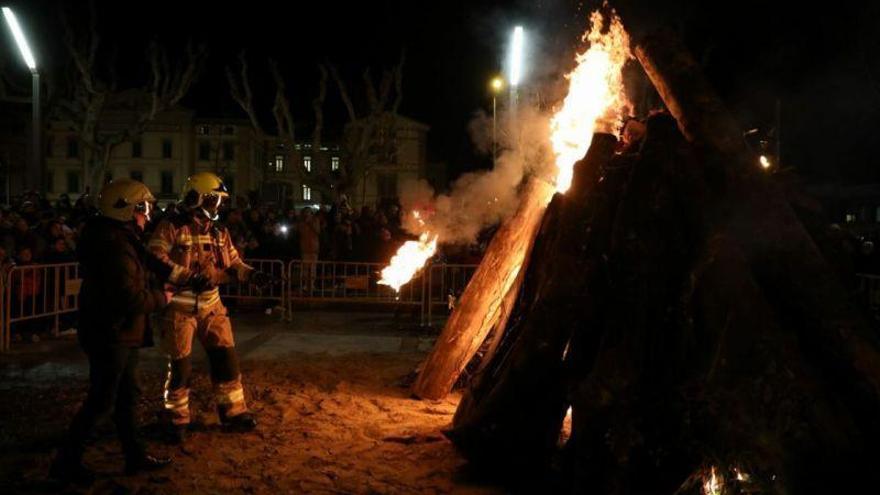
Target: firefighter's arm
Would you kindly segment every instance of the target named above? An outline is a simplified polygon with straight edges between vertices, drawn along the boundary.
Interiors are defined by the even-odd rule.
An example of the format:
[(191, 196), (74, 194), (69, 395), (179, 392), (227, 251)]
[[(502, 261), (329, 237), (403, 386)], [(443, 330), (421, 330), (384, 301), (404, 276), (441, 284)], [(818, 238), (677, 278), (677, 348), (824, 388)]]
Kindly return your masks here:
[(167, 277), (168, 282), (178, 285), (185, 285), (189, 283), (192, 278), (193, 274), (189, 268), (180, 265), (174, 262), (170, 257), (170, 253), (174, 245), (176, 234), (174, 227), (169, 221), (162, 221), (156, 228), (148, 243), (148, 249), (158, 260), (169, 268), (170, 272)]
[(108, 255), (109, 271), (113, 279), (111, 287), (118, 287), (117, 291), (111, 296), (125, 313), (138, 314), (147, 314), (158, 310), (167, 305), (167, 300), (163, 291), (144, 288), (144, 281), (137, 276), (138, 270), (137, 262), (134, 254), (125, 252), (118, 252)]

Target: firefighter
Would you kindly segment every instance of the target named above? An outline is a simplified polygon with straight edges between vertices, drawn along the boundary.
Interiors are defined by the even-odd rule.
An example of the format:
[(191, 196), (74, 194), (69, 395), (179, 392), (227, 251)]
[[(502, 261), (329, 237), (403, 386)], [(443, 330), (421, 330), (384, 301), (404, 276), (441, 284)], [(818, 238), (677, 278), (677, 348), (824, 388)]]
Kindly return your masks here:
[(99, 419), (112, 409), (118, 436), (122, 444), (127, 474), (167, 466), (172, 460), (147, 455), (138, 435), (135, 417), (135, 405), (140, 392), (136, 379), (139, 348), (153, 344), (148, 314), (166, 306), (172, 297), (151, 281), (150, 269), (161, 279), (171, 274), (166, 265), (148, 253), (144, 247), (143, 230), (149, 220), (150, 202), (154, 199), (147, 186), (134, 180), (118, 179), (105, 186), (99, 196), (100, 215), (88, 219), (78, 246), (78, 255), (83, 277), (80, 295), (80, 328), (77, 339), (88, 356), (90, 385), (86, 399), (72, 421), (67, 438), (51, 466), (50, 475), (56, 479), (86, 484), (91, 482), (93, 475), (81, 462), (85, 443)]
[(202, 172), (190, 176), (185, 184), (179, 213), (161, 221), (149, 241), (149, 249), (172, 268), (168, 287), (175, 292), (162, 318), (163, 345), (170, 358), (168, 377), (164, 387), (164, 409), (171, 426), (172, 442), (183, 442), (190, 422), (189, 385), (191, 370), (191, 354), (194, 337), (198, 339), (207, 352), (216, 402), (221, 423), (233, 431), (249, 431), (256, 427), (256, 421), (246, 405), (231, 324), (220, 298), (218, 285), (234, 281), (264, 286), (272, 282), (272, 277), (254, 270), (241, 259), (226, 228), (216, 223), (221, 205), (228, 193), (221, 179), (212, 173)]

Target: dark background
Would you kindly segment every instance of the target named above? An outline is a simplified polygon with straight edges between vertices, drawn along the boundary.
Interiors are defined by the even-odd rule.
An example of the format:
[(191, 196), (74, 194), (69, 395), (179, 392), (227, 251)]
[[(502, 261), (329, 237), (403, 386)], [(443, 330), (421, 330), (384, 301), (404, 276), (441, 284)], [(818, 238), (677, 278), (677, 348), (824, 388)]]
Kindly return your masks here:
[[(238, 106), (229, 98), (223, 68), (246, 48), (259, 104), (268, 109), (275, 91), (266, 66), (268, 56), (278, 60), (285, 75), (302, 138), (310, 133), (311, 101), (317, 88), (317, 62), (332, 61), (347, 75), (354, 97), (360, 97), (359, 75), (368, 65), (376, 76), (394, 65), (405, 47), (404, 94), (401, 113), (431, 125), (429, 152), (431, 159), (447, 162), (451, 178), (466, 170), (488, 166), (488, 160), (473, 153), (466, 128), (475, 111), (492, 109), (487, 81), (500, 70), (511, 27), (518, 22), (525, 26), (531, 53), (531, 81), (556, 79), (569, 68), (590, 12), (601, 2), (562, 0), (523, 2), (476, 1), (462, 2), (373, 1), (369, 2), (238, 2), (164, 1), (139, 2), (98, 0), (98, 25), (105, 57), (113, 47), (119, 50), (118, 70), (127, 84), (136, 85), (146, 80), (144, 49), (154, 37), (180, 53), (187, 38), (207, 43), (211, 54), (204, 72), (184, 103), (206, 116), (241, 116)], [(783, 163), (813, 180), (880, 181), (880, 168), (874, 163), (874, 145), (880, 114), (880, 2), (839, 2), (810, 7), (806, 2), (706, 2), (625, 0), (611, 4), (623, 12), (626, 27), (636, 34), (659, 23), (678, 28), (711, 80), (745, 128), (773, 126), (775, 100), (781, 100)], [(58, 11), (62, 7), (84, 22), (89, 4), (79, 1), (34, 0), (11, 3), (31, 37), (39, 63), (57, 71), (65, 62)], [(347, 117), (331, 80), (325, 109), (328, 132), (340, 128)], [(17, 56), (9, 38), (2, 38), (7, 67), (18, 69)]]

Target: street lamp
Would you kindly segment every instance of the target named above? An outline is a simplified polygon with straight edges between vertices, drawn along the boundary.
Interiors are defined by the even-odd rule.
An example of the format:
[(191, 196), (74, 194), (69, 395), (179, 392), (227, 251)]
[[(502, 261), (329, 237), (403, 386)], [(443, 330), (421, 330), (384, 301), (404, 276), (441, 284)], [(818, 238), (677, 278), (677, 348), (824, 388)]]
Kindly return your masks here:
[(516, 26), (513, 32), (509, 56), (509, 75), (511, 108), (511, 112), (515, 113), (518, 101), (518, 86), (521, 80), (523, 72), (524, 31), (522, 26)]
[(25, 63), (32, 75), (32, 160), (30, 172), (25, 175), (27, 182), (26, 187), (40, 189), (42, 185), (41, 151), (40, 138), (40, 105), (39, 101), (40, 91), (39, 74), (34, 57), (23, 31), (13, 11), (7, 7), (3, 7), (2, 11), (6, 22), (13, 36)]
[(490, 83), (493, 95), (492, 99), (493, 105), (493, 126), (492, 130), (493, 152), (493, 168), (495, 164), (497, 155), (497, 135), (496, 102), (498, 93), (503, 89), (504, 81), (501, 77), (494, 77)]

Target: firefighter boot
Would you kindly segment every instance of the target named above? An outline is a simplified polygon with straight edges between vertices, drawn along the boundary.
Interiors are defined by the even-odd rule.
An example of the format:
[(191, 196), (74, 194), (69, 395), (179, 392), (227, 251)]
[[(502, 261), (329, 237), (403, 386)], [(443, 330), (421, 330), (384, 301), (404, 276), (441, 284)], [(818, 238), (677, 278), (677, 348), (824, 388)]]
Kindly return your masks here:
[(134, 475), (140, 472), (151, 471), (155, 471), (166, 467), (172, 463), (172, 459), (167, 457), (156, 457), (146, 454), (142, 454), (135, 457), (129, 458), (126, 459), (125, 470), (125, 475)]
[(224, 418), (223, 423), (227, 430), (233, 432), (246, 432), (254, 430), (257, 426), (257, 422), (253, 414), (249, 412), (245, 412), (235, 416)]

